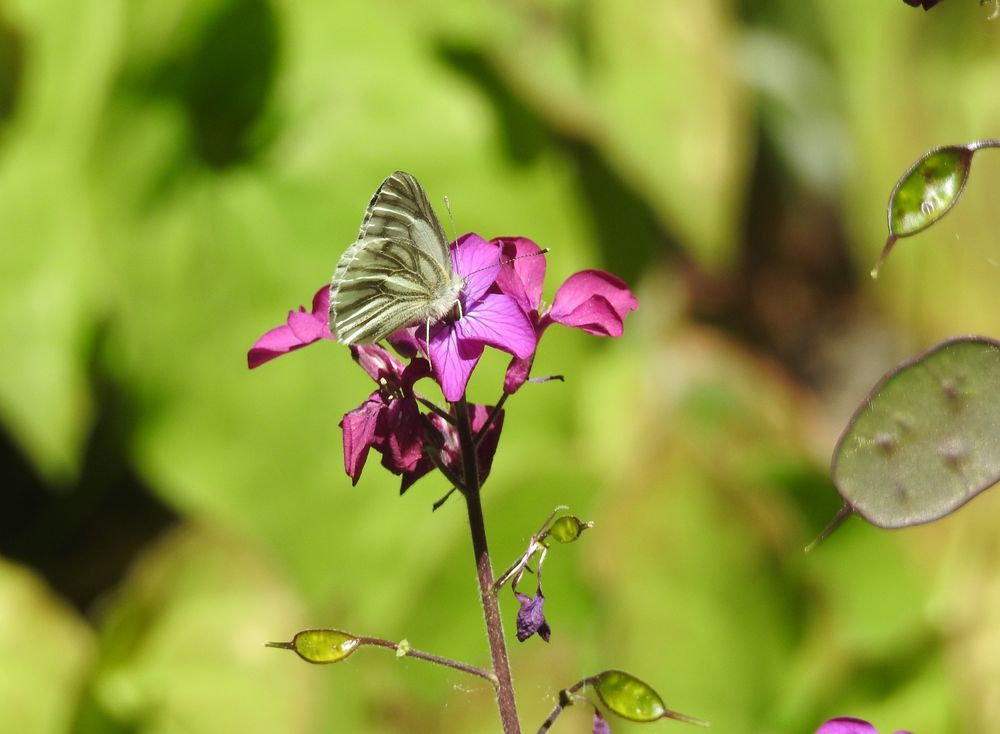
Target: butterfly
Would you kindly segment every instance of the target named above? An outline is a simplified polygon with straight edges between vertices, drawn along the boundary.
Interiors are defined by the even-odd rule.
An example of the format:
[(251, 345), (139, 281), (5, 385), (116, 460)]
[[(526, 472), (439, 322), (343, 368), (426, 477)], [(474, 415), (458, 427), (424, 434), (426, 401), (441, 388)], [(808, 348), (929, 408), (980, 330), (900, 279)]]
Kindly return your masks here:
[(330, 328), (337, 340), (347, 345), (378, 342), (401, 328), (424, 323), (429, 334), (430, 325), (450, 313), (457, 304), (465, 282), (455, 271), (449, 244), (422, 187), (412, 175), (398, 171), (385, 179), (376, 191), (367, 207), (357, 240), (343, 253), (334, 272), (330, 287)]

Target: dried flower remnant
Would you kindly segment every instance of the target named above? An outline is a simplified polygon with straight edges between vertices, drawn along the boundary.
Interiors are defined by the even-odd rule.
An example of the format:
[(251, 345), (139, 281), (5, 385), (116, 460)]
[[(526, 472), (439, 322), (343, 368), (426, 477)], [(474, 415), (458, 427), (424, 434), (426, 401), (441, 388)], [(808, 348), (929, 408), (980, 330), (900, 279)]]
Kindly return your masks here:
[(544, 597), (539, 587), (536, 591), (534, 598), (515, 591), (515, 596), (521, 605), (517, 615), (517, 639), (522, 642), (536, 633), (546, 642), (550, 640), (551, 630), (543, 614)]

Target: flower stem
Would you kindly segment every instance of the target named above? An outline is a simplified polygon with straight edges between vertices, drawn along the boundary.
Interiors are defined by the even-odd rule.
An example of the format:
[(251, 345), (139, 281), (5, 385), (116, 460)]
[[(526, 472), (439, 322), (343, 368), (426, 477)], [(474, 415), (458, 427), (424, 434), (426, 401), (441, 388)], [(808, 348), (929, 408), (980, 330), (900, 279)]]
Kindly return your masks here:
[(462, 455), (462, 466), (464, 474), (464, 485), (462, 489), (466, 502), (481, 602), (484, 614), (494, 673), (498, 683), (496, 690), (498, 708), (503, 727), (504, 734), (521, 734), (498, 600), (493, 591), (494, 578), (488, 548), (485, 526), (480, 497), (480, 483), (475, 438), (473, 434), (467, 402), (463, 398), (453, 403)]
[(580, 681), (572, 686), (559, 692), (558, 702), (552, 711), (538, 730), (538, 734), (544, 734), (551, 728), (562, 711), (569, 706), (573, 705), (576, 693), (590, 683), (593, 679), (590, 677)]
[(414, 658), (452, 668), (487, 680), (496, 688), (498, 684), (496, 676), (492, 672), (457, 661), (442, 657), (413, 648), (407, 647), (400, 654), (400, 644), (392, 641), (379, 638), (367, 637), (358, 637), (359, 644), (388, 648), (397, 651), (397, 654)]

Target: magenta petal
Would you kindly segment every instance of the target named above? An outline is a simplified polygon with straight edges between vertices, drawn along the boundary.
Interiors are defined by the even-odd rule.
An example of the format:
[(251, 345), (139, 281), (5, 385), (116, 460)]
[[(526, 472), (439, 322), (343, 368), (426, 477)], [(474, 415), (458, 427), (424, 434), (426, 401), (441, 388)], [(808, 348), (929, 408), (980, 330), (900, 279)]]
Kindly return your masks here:
[(404, 371), (404, 365), (393, 355), (384, 348), (377, 344), (363, 344), (361, 345), (354, 345), (350, 347), (353, 358), (372, 379), (377, 382), (388, 377), (398, 378)]
[(533, 362), (533, 356), (526, 359), (521, 359), (514, 357), (509, 364), (505, 374), (503, 389), (504, 393), (509, 395), (514, 393), (526, 382), (529, 377)]
[(430, 351), (433, 370), (437, 374), (444, 398), (450, 402), (458, 400), (463, 396), (470, 377), (483, 352), (483, 344), (461, 339), (457, 328), (450, 324), (441, 323), (431, 331)]
[(326, 323), (328, 329), (329, 325), (330, 289), (329, 284), (325, 284), (313, 295), (311, 312), (314, 316)]
[(537, 339), (534, 328), (514, 299), (503, 294), (487, 294), (455, 324), (455, 328), (460, 334), (461, 339), (472, 340), (498, 348), (525, 360), (533, 354), (537, 344)]
[(542, 249), (530, 239), (518, 237), (509, 237), (490, 240), (501, 245), (502, 259), (506, 261), (496, 279), (497, 284), (502, 292), (514, 298), (524, 312), (530, 314), (540, 307), (543, 282), (546, 270), (546, 258), (540, 255)]
[(268, 331), (259, 338), (248, 352), (247, 356), (248, 368), (253, 369), (277, 357), (299, 348), (305, 346), (287, 325), (283, 325)]
[(379, 414), (385, 405), (376, 391), (359, 407), (345, 415), (339, 425), (343, 431), (343, 440), (345, 471), (352, 480), (352, 485), (356, 485), (366, 461), (369, 449), (373, 446)]
[(458, 238), (452, 252), (456, 272), (466, 279), (463, 293), (466, 302), (471, 302), (479, 299), (495, 281), (500, 269), (501, 252), (499, 247), (484, 240), (477, 235), (471, 233)]
[(432, 462), (428, 459), (425, 456), (417, 465), (413, 471), (403, 472), (399, 491), (400, 495), (404, 494), (415, 482), (430, 472), (435, 468)]
[[(504, 421), (504, 412), (501, 408), (477, 445), (477, 452), (480, 483), (485, 482), (488, 477), (497, 448)], [(490, 414), (494, 411), (494, 406), (471, 404), (470, 407), (472, 430), (478, 436)]]
[(384, 424), (388, 433), (383, 453), (384, 457), (383, 464), (394, 473), (412, 472), (416, 469), (423, 455), (423, 433), (419, 410), (415, 401), (411, 398), (391, 400), (385, 412)]
[(287, 321), (287, 325), (299, 341), (304, 344), (308, 344), (323, 338), (331, 338), (324, 335), (329, 334), (328, 321), (317, 319), (314, 315), (300, 312), (290, 312)]
[(297, 311), (290, 311), (286, 320), (286, 324), (270, 330), (260, 337), (249, 350), (247, 355), (248, 367), (252, 369), (272, 359), (305, 346), (321, 339), (333, 339), (328, 323), (329, 291), (328, 286), (323, 286), (314, 296), (312, 302), (312, 311), (307, 314), (301, 305)]
[[(549, 319), (566, 325), (584, 328), (591, 333), (599, 334), (620, 335), (623, 321), (627, 313), (638, 308), (638, 301), (624, 283), (619, 278), (603, 271), (595, 270), (585, 270), (570, 276), (557, 291), (552, 307), (547, 315)], [(596, 298), (603, 299), (608, 306), (600, 305), (588, 317), (602, 320), (587, 322), (583, 320), (586, 310), (580, 311), (583, 305)], [(600, 313), (601, 309), (606, 311), (609, 306), (615, 317), (610, 319)]]
[[(420, 327), (412, 327), (402, 329), (390, 335), (386, 340), (400, 355), (407, 359), (411, 359), (421, 352), (422, 346), (422, 338), (425, 328), (421, 325)], [(420, 340), (416, 335), (418, 329), (422, 335)]]
[(839, 717), (826, 721), (814, 734), (877, 734), (876, 728), (866, 721), (849, 717)]
[(557, 322), (567, 327), (578, 328), (588, 333), (599, 336), (620, 337), (623, 332), (623, 321), (612, 305), (602, 296), (597, 295), (580, 304), (570, 312), (553, 316), (551, 312), (544, 317), (540, 326), (541, 331), (552, 322)]

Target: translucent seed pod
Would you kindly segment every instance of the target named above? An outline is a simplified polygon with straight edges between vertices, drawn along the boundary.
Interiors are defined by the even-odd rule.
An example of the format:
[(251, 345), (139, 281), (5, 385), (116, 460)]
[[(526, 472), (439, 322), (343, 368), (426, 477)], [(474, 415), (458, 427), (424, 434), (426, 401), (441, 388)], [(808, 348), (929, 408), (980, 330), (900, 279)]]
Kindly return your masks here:
[(911, 236), (931, 226), (947, 213), (958, 202), (968, 179), (973, 154), (982, 144), (973, 143), (961, 146), (945, 146), (929, 151), (911, 166), (896, 184), (890, 196), (887, 208), (889, 235), (878, 262), (870, 274), (876, 278), (880, 268), (898, 238)]
[(331, 629), (312, 629), (298, 632), (291, 642), (267, 642), (266, 646), (293, 650), (305, 661), (316, 664), (326, 664), (339, 662), (350, 656), (360, 645), (359, 639), (343, 631)]
[(588, 683), (609, 712), (626, 719), (638, 722), (651, 722), (664, 718), (668, 718), (708, 727), (708, 722), (667, 709), (658, 693), (647, 684), (635, 677), (625, 672), (617, 670), (607, 670), (593, 677)]
[(572, 515), (566, 515), (555, 521), (544, 535), (545, 538), (551, 538), (560, 543), (571, 543), (578, 539), (581, 533), (586, 529), (593, 527), (593, 522), (584, 522), (577, 517)]

